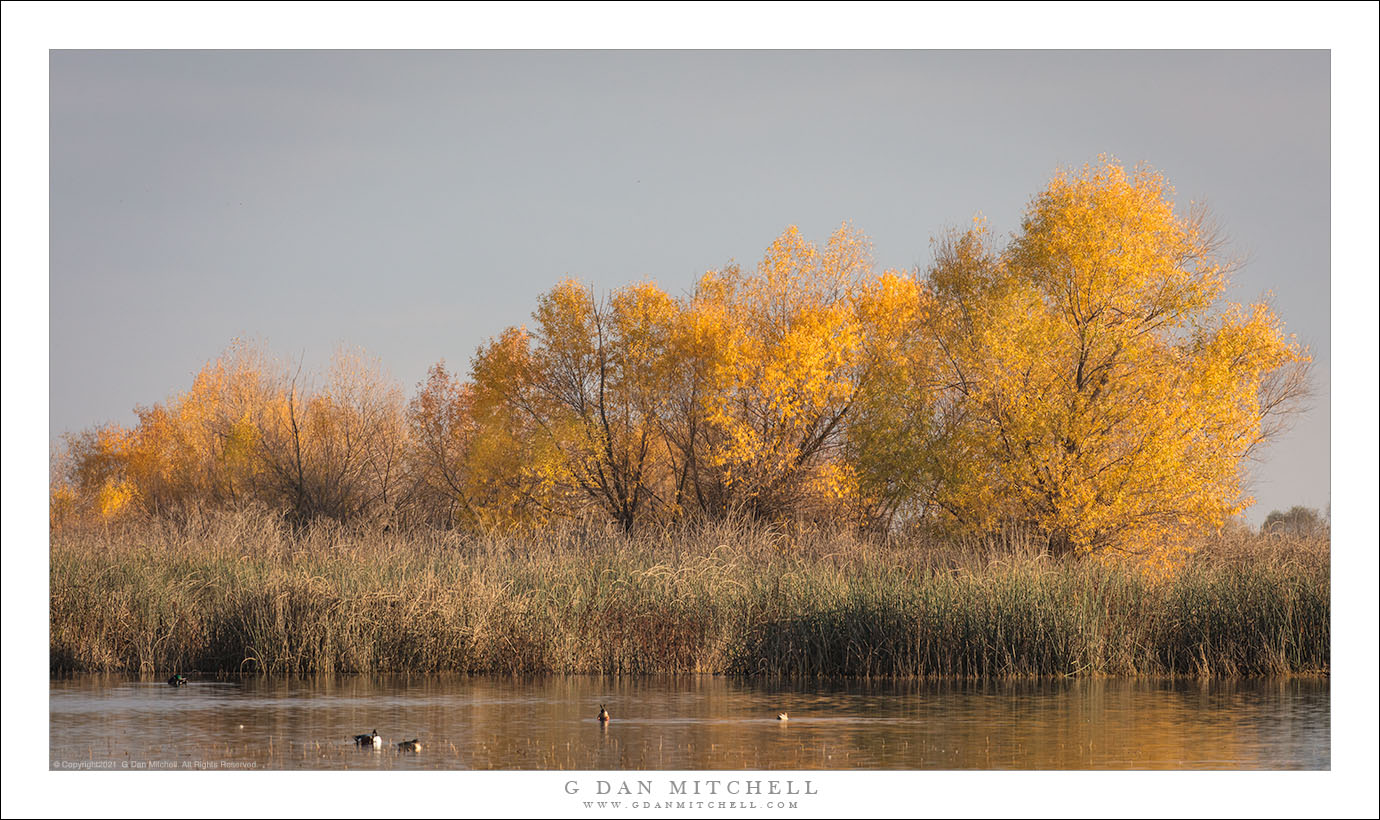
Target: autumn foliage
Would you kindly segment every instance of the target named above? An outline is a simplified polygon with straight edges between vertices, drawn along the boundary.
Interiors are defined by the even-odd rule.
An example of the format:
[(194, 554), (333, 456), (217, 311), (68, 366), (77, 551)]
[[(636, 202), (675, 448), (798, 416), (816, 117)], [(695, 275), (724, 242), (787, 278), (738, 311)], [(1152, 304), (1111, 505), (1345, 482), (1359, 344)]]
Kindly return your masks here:
[(475, 529), (541, 527), (566, 518), (608, 522), (629, 533), (647, 525), (745, 517), (768, 523), (842, 522), (879, 532), (914, 527), (970, 535), (1017, 525), (1038, 534), (1055, 554), (1139, 555), (1167, 562), (1191, 534), (1216, 528), (1252, 502), (1244, 489), (1244, 460), (1278, 430), (1305, 392), (1307, 355), (1268, 306), (1222, 304), (1231, 271), (1201, 213), (1179, 214), (1161, 175), (1108, 161), (1059, 175), (1030, 203), (1017, 234), (1000, 244), (981, 221), (939, 239), (934, 264), (921, 272), (875, 271), (866, 238), (846, 223), (819, 247), (791, 226), (747, 269), (734, 265), (707, 272), (680, 298), (644, 281), (601, 295), (571, 280), (540, 296), (530, 326), (511, 328), (478, 349), (467, 375), (436, 364), (409, 403), (374, 361), (343, 353), (318, 386), (256, 348), (238, 343), (200, 373), (188, 392), (140, 411), (133, 429), (106, 426), (69, 437), (53, 474), (53, 522), (259, 503), (304, 523), (318, 518)]

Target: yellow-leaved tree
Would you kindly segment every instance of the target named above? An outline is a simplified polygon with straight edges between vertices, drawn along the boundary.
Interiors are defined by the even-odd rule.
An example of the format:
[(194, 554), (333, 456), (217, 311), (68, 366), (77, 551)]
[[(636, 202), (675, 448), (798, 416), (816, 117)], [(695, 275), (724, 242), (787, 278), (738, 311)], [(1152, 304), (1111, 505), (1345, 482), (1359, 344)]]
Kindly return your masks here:
[(704, 275), (690, 301), (686, 325), (692, 357), (679, 366), (698, 375), (693, 448), (693, 494), (706, 514), (717, 517), (736, 511), (767, 519), (797, 516), (809, 506), (840, 500), (853, 494), (857, 479), (842, 456), (846, 416), (861, 388), (860, 353), (864, 336), (856, 303), (857, 295), (871, 284), (871, 261), (866, 238), (846, 224), (820, 250), (792, 225), (771, 244), (752, 276), (733, 266)]
[(127, 465), (128, 475), (138, 488), (141, 501), (151, 513), (184, 508), (236, 504), (255, 496), (262, 470), (257, 451), (260, 439), (256, 419), (275, 401), (279, 366), (261, 345), (236, 339), (218, 358), (201, 368), (188, 391), (148, 408), (136, 408), (140, 424), (135, 428)]
[(1005, 249), (994, 249), (981, 223), (944, 241), (927, 281), (934, 300), (928, 328), (935, 347), (936, 435), (925, 471), (934, 482), (931, 499), (947, 518), (965, 528), (981, 530), (1011, 519), (1043, 531), (1053, 553), (1135, 553), (1170, 561), (1188, 534), (1218, 525), (1251, 502), (1244, 489), (1243, 462), (1305, 393), (1307, 355), (1266, 305), (1219, 305), (1229, 272), (1201, 212), (1176, 215), (1171, 190), (1160, 174), (1145, 168), (1130, 170), (1107, 158), (1076, 173), (1061, 173), (1033, 200), (1014, 239)]
[(932, 483), (935, 433), (939, 421), (935, 415), (935, 347), (923, 332), (931, 310), (931, 297), (916, 277), (887, 271), (859, 288), (853, 300), (860, 330), (860, 343), (856, 356), (859, 389), (846, 417), (843, 457), (856, 482), (846, 510), (858, 523), (884, 532), (903, 520), (924, 520)]
[(474, 391), (472, 386), (447, 370), (444, 362), (438, 362), (428, 372), (428, 377), (408, 406), (410, 461), (420, 519), (443, 526), (473, 525), (479, 522), (479, 514), (473, 502), (475, 487), (472, 477), (471, 460), (479, 430), (474, 413)]
[(668, 369), (673, 365), (669, 349), (677, 323), (678, 305), (652, 284), (628, 285), (601, 302), (585, 287), (569, 279), (539, 298), (534, 331), (511, 329), (478, 352), (473, 369), (476, 414), (482, 427), (476, 444), (475, 481), (496, 491), (493, 499), (511, 510), (526, 509), (528, 518), (579, 515), (588, 506), (607, 514), (626, 531), (667, 504), (669, 473), (667, 452), (660, 439)]
[(91, 500), (89, 504), (66, 504), (70, 507), (84, 506), (106, 518), (136, 510), (151, 514), (175, 514), (215, 506), (232, 506), (256, 497), (262, 472), (258, 456), (259, 436), (256, 420), (274, 399), (272, 363), (261, 348), (237, 339), (218, 359), (207, 364), (196, 376), (189, 390), (148, 407), (137, 407), (138, 424), (129, 430), (110, 424), (67, 439), (64, 456), (63, 499), (73, 495)]

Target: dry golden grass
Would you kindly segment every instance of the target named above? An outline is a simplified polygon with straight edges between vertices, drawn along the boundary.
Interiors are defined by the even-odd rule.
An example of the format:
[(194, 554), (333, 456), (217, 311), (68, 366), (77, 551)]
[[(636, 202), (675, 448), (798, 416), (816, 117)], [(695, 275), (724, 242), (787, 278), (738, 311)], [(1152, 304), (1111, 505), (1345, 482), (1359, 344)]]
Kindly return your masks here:
[(710, 673), (786, 676), (1250, 675), (1328, 673), (1330, 662), (1329, 542), (1325, 537), (1297, 540), (1247, 535), (1210, 539), (1177, 577), (1156, 582), (1130, 568), (1048, 559), (1019, 535), (953, 545), (908, 538), (876, 543), (844, 533), (794, 533), (743, 523), (623, 535), (612, 528), (575, 526), (540, 534), (368, 533), (325, 523), (297, 532), (272, 515), (245, 512), (57, 531), (51, 539), (50, 670), (294, 674), (327, 672)]

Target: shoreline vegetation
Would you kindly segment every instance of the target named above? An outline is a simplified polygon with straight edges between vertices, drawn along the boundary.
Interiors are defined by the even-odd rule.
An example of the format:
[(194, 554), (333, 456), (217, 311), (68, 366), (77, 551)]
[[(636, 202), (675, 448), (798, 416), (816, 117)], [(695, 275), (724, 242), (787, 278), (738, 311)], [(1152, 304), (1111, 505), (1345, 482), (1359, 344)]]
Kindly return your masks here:
[(379, 362), (358, 351), (342, 350), (324, 374), (272, 355), (266, 345), (239, 340), (199, 372), (188, 390), (136, 411), (135, 425), (106, 424), (64, 438), (52, 457), (50, 520), (54, 529), (261, 506), (282, 512), (300, 527), (325, 518), (353, 526), (540, 533), (589, 519), (634, 536), (741, 518), (866, 531), (879, 537), (919, 528), (954, 544), (983, 539), (1017, 521), (1056, 557), (1139, 558), (1152, 574), (1172, 571), (1197, 533), (1217, 531), (1252, 504), (1245, 463), (1284, 431), (1308, 399), (1310, 355), (1266, 302), (1247, 305), (1224, 302), (1234, 265), (1201, 208), (1176, 214), (1172, 188), (1160, 173), (1104, 157), (1095, 165), (1058, 172), (1026, 208), (1019, 231), (1002, 240), (981, 219), (937, 237), (933, 264), (912, 271), (876, 270), (867, 236), (845, 222), (820, 246), (791, 225), (769, 245), (755, 269), (734, 263), (706, 272), (680, 297), (647, 280), (600, 295), (589, 285), (566, 279), (538, 297), (530, 325), (511, 326), (476, 349), (467, 371), (436, 362), (410, 399)]
[(1169, 182), (1156, 170), (1103, 157), (1095, 164), (1058, 172), (1025, 208), (1019, 230), (1002, 240), (981, 220), (939, 236), (929, 268), (877, 271), (866, 236), (845, 221), (821, 247), (788, 226), (753, 268), (731, 263), (705, 273), (679, 297), (646, 280), (605, 293), (568, 279), (538, 297), (531, 325), (511, 326), (476, 350), (467, 373), (437, 361), (410, 400), (376, 360), (344, 350), (321, 375), (241, 340), (199, 372), (189, 390), (136, 410), (137, 425), (102, 425), (65, 438), (53, 451), (50, 476), (51, 670), (276, 674), (478, 672), (890, 677), (1201, 676), (1328, 674), (1330, 659), (1330, 540), (1315, 510), (1281, 512), (1270, 536), (1247, 535), (1237, 516), (1251, 505), (1245, 463), (1284, 431), (1309, 397), (1309, 354), (1268, 305), (1224, 302), (1235, 265), (1203, 209), (1176, 210)]
[(1027, 677), (1328, 675), (1330, 671), (1330, 538), (1324, 529), (1309, 535), (1238, 532), (1204, 537), (1178, 571), (1157, 578), (1136, 564), (1051, 557), (1046, 545), (1013, 530), (996, 537), (958, 541), (915, 536), (864, 537), (845, 530), (780, 529), (744, 520), (645, 530), (630, 536), (607, 524), (570, 525), (537, 533), (477, 534), (422, 527), (385, 531), (321, 520), (303, 527), (268, 511), (216, 511), (56, 529), (50, 540), (50, 672), (249, 674), (393, 673), (722, 674), (769, 677), (1023, 678)]

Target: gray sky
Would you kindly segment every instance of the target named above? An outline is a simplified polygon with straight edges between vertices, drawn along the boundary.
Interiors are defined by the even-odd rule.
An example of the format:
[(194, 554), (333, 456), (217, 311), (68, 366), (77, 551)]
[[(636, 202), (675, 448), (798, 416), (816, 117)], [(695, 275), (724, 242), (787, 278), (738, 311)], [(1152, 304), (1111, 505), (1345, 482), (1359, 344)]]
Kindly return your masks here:
[(537, 295), (568, 274), (604, 290), (646, 278), (679, 295), (705, 270), (735, 260), (751, 265), (789, 223), (819, 242), (846, 219), (870, 235), (879, 267), (913, 268), (931, 261), (929, 238), (982, 212), (1002, 235), (1015, 228), (1023, 207), (1058, 167), (1094, 161), (1100, 152), (1155, 166), (1176, 186), (1180, 203), (1207, 201), (1246, 264), (1229, 297), (1248, 301), (1272, 290), (1276, 310), (1314, 354), (1317, 395), (1310, 411), (1256, 469), (1254, 524), (1276, 507), (1329, 505), (1330, 316), (1329, 59), (1327, 51), (931, 51), (445, 52), (53, 51), (50, 62), (50, 423), (53, 436), (107, 421), (132, 424), (133, 409), (187, 388), (195, 372), (237, 336), (261, 339), (275, 352), (320, 368), (338, 344), (358, 345), (380, 358), (409, 393), (438, 358), (464, 370), (477, 345), (507, 326), (527, 322)]

